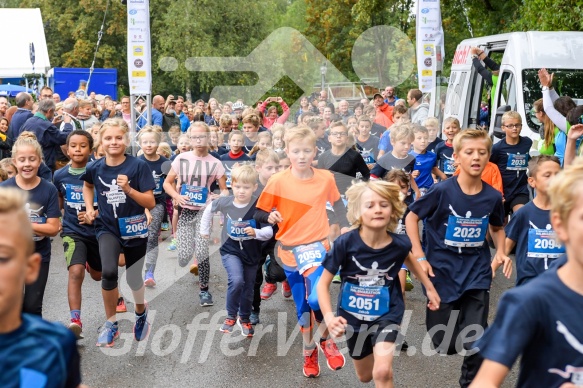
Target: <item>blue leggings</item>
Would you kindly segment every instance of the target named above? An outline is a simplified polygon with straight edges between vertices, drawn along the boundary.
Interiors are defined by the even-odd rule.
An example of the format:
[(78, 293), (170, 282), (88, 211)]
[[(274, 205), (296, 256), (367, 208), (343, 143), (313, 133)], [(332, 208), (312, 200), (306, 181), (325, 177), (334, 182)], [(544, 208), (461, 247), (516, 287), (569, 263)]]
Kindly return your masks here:
[(296, 267), (291, 267), (283, 266), (286, 276), (292, 292), (292, 296), (294, 300), (299, 324), (302, 328), (306, 329), (310, 328), (311, 324), (310, 315), (313, 311), (316, 322), (322, 322), (323, 316), (320, 310), (316, 289), (319, 280), (323, 272), (323, 266), (318, 266), (316, 270), (309, 275), (305, 277), (299, 273)]

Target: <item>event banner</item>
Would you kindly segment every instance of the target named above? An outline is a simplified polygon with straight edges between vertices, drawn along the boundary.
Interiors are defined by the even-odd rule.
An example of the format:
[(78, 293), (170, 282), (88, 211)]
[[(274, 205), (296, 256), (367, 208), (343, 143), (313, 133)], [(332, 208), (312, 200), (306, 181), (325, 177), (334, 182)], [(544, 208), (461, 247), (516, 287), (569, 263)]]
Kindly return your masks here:
[(444, 50), (443, 33), (439, 0), (417, 0), (416, 28), (416, 36), (418, 76), (419, 89), (423, 92), (431, 92), (435, 86), (436, 82), (436, 72), (442, 69)]
[(151, 93), (151, 57), (149, 0), (127, 0), (127, 57), (130, 93), (133, 95), (145, 95)]

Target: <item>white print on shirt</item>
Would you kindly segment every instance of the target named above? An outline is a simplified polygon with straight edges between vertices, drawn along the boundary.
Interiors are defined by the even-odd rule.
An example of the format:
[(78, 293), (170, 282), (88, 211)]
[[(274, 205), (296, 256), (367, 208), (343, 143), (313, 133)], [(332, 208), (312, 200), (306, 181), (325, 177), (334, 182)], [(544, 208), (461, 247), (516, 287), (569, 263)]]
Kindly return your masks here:
[(360, 286), (373, 286), (384, 285), (383, 277), (389, 280), (393, 280), (393, 277), (388, 276), (388, 272), (396, 264), (392, 262), (391, 266), (386, 269), (378, 269), (378, 262), (376, 261), (373, 262), (370, 269), (368, 269), (359, 263), (353, 255), (352, 260), (361, 270), (366, 272), (368, 275), (356, 275), (356, 277), (359, 281)]
[(29, 217), (41, 217), (43, 213), (42, 212), (44, 206), (42, 206), (38, 209), (37, 210), (31, 209), (30, 204), (31, 203), (26, 203), (25, 208), (26, 211)]
[[(549, 373), (557, 374), (563, 378), (568, 380), (571, 375), (571, 382), (577, 385), (583, 384), (583, 367), (576, 367), (571, 365), (567, 365), (564, 371), (556, 368), (552, 368), (548, 369)], [(562, 322), (556, 320), (557, 327), (557, 331), (562, 334), (569, 345), (574, 349), (581, 354), (583, 354), (583, 345), (568, 329)]]
[[(455, 210), (453, 208), (451, 204), (450, 203), (449, 208), (454, 216), (457, 218), (472, 218), (472, 214), (471, 211), (467, 211), (465, 217), (463, 217), (459, 216)], [(486, 215), (481, 218), (485, 218), (489, 217), (489, 214)], [(447, 225), (446, 223), (445, 225)]]
[(157, 175), (155, 171), (152, 171), (152, 175), (155, 181), (157, 181), (158, 178), (162, 177), (163, 174), (161, 173)]
[(319, 148), (321, 147), (316, 147), (318, 151), (317, 155), (319, 156), (323, 154), (325, 152), (325, 148), (323, 147)]
[[(530, 224), (533, 229), (541, 229), (539, 228), (531, 221), (529, 221)], [(547, 224), (545, 229), (548, 230), (552, 230), (552, 226), (551, 224)]]
[(116, 179), (112, 179), (111, 185), (105, 183), (99, 176), (98, 180), (99, 179), (103, 185), (109, 188), (110, 190), (101, 194), (107, 197), (107, 203), (112, 205), (115, 219), (117, 216), (117, 207), (122, 203), (126, 203), (126, 194), (122, 191), (120, 186), (117, 184)]
[(373, 153), (373, 148), (369, 149), (367, 151), (367, 149), (363, 147), (361, 153), (361, 155), (372, 155)]

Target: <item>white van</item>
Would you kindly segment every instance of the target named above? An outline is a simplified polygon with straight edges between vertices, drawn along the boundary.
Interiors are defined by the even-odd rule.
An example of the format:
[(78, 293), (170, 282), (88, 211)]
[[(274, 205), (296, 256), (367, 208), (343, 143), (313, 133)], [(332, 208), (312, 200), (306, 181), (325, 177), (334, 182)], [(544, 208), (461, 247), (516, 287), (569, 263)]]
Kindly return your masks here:
[(493, 100), (490, 104), (490, 134), (499, 139), (505, 136), (500, 128), (502, 114), (509, 110), (518, 111), (523, 118), (523, 127), (521, 135), (531, 137), (535, 150), (539, 139), (539, 123), (531, 112), (533, 103), (542, 96), (541, 87), (538, 80), (538, 69), (547, 68), (550, 73), (554, 73), (554, 84), (559, 95), (569, 96), (581, 103), (583, 98), (583, 32), (516, 32), (511, 33), (468, 39), (461, 42), (457, 47), (453, 60), (444, 109), (443, 117), (456, 117), (460, 122), (462, 128), (474, 128), (479, 124), (480, 102), (489, 96), (488, 87), (472, 65), (470, 47), (479, 47), (501, 66)]

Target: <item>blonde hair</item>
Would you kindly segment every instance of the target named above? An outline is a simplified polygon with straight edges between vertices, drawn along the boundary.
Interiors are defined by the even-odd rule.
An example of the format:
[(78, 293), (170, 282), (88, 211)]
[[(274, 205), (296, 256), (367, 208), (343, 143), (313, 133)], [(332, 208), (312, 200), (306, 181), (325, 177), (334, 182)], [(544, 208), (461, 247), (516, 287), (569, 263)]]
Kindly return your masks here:
[(307, 126), (314, 131), (318, 129), (320, 125), (320, 124), (324, 122), (324, 120), (322, 117), (318, 116), (314, 116), (307, 118), (306, 123)]
[(257, 137), (257, 141), (253, 147), (252, 148), (248, 155), (250, 156), (253, 155), (259, 151), (260, 151), (259, 144), (260, 140), (262, 140), (264, 138), (268, 138), (271, 143), (272, 141), (272, 136), (270, 132), (266, 131), (259, 133)]
[(257, 152), (256, 161), (255, 159), (255, 164), (257, 167), (261, 167), (266, 163), (270, 161), (271, 161), (278, 165), (279, 163), (279, 158), (276, 152), (271, 149), (265, 149)]
[(270, 128), (271, 133), (273, 134), (277, 131), (285, 131), (285, 125), (280, 123), (275, 122)]
[(581, 185), (583, 182), (583, 160), (579, 158), (572, 164), (567, 166), (552, 179), (548, 189), (551, 205), (551, 219), (553, 214), (557, 214), (563, 223), (567, 223), (571, 213), (576, 207), (579, 198), (581, 194)]
[(237, 135), (243, 137), (244, 139), (244, 135), (242, 131), (237, 129), (235, 130), (231, 130), (233, 131), (229, 132), (228, 138), (229, 142), (231, 140), (233, 136)]
[(261, 125), (261, 121), (258, 115), (254, 113), (252, 113), (243, 117), (242, 122), (243, 123), (247, 123), (252, 125), (257, 128)]
[(159, 143), (157, 152), (164, 154), (162, 155), (168, 159), (172, 156), (172, 151), (170, 145), (166, 142), (163, 142)]
[(253, 184), (257, 183), (258, 177), (258, 173), (252, 165), (248, 164), (239, 164), (231, 170), (231, 177), (233, 183), (237, 182), (242, 183)]
[(296, 126), (287, 131), (286, 131), (284, 140), (287, 148), (291, 142), (296, 140), (303, 141), (308, 141), (311, 145), (315, 147), (317, 140), (315, 135), (313, 131), (309, 127), (303, 126)]
[(403, 123), (405, 124), (401, 124), (393, 126), (390, 131), (390, 141), (398, 141), (403, 139), (407, 139), (411, 142), (414, 141), (415, 136), (414, 133), (413, 126), (408, 123)]
[(438, 129), (439, 131), (439, 121), (437, 118), (433, 117), (429, 117), (424, 120), (423, 125), (424, 127), (431, 126), (432, 126)]
[(0, 167), (0, 182), (2, 182), (8, 179), (8, 173), (4, 169)]
[(407, 207), (401, 199), (402, 195), (400, 188), (397, 184), (380, 180), (375, 181), (359, 182), (354, 184), (346, 191), (346, 195), (348, 202), (347, 217), (353, 228), (360, 228), (362, 224), (361, 210), (362, 200), (362, 195), (368, 190), (375, 192), (390, 203), (392, 209), (389, 222), (386, 229), (387, 231), (394, 232)]
[(413, 133), (415, 134), (419, 133), (428, 134), (428, 129), (424, 126), (423, 126), (416, 124), (412, 124), (413, 129)]
[(11, 220), (16, 221), (21, 229), (23, 236), (27, 236), (26, 241), (26, 255), (30, 255), (34, 253), (35, 247), (32, 237), (33, 233), (32, 227), (25, 207), (28, 201), (29, 197), (27, 192), (15, 188), (5, 187), (0, 187), (0, 214), (11, 214)]
[[(272, 142), (273, 144), (273, 140), (276, 136), (276, 134), (280, 134), (280, 138), (282, 142), (282, 149), (285, 148), (285, 140), (284, 142), (285, 134), (285, 126), (278, 124), (279, 126), (275, 128), (273, 127), (275, 127), (277, 123), (273, 125), (272, 125), (271, 129), (272, 137)], [(281, 126), (281, 128), (278, 127)]]
[(372, 127), (373, 122), (369, 117), (365, 115), (361, 115), (358, 119), (357, 121), (357, 125), (360, 125), (361, 122), (368, 122), (371, 127)]
[(461, 151), (464, 142), (468, 140), (483, 140), (485, 144), (489, 154), (491, 154), (492, 146), (492, 141), (487, 132), (482, 130), (470, 129), (466, 129), (456, 134), (453, 140), (453, 152), (457, 154)]
[(458, 119), (450, 116), (450, 117), (445, 118), (443, 122), (443, 128), (444, 128), (449, 124), (453, 123), (456, 124), (459, 129), (461, 129), (461, 125)]
[(193, 129), (198, 128), (196, 127), (203, 128), (205, 132), (209, 133), (210, 131), (210, 130), (209, 126), (205, 123), (201, 121), (195, 121), (197, 122), (193, 122), (188, 129), (187, 133), (192, 133)]
[(12, 156), (14, 157), (20, 148), (28, 146), (32, 147), (39, 158), (42, 162), (43, 156), (42, 148), (39, 143), (35, 134), (29, 131), (23, 131), (19, 136), (15, 142), (12, 149)]
[(158, 130), (159, 126), (146, 125), (139, 131), (138, 136), (138, 140), (141, 145), (142, 139), (142, 137), (147, 134), (153, 134), (155, 139), (156, 143), (160, 143), (162, 139), (162, 133)]
[(507, 120), (514, 119), (519, 120), (521, 124), (522, 123), (522, 119), (521, 114), (515, 111), (507, 111), (509, 112), (505, 112), (502, 117), (502, 122), (503, 126), (504, 124)]
[(225, 127), (229, 127), (230, 128), (232, 123), (231, 116), (230, 114), (222, 114), (219, 121), (219, 124), (221, 128)]
[(111, 127), (118, 127), (127, 135), (129, 131), (129, 129), (127, 123), (121, 118), (107, 118), (101, 125), (99, 133), (99, 137), (100, 141), (102, 136), (104, 132)]
[(0, 161), (0, 168), (1, 168), (6, 171), (8, 167), (10, 167), (15, 171), (17, 171), (17, 169), (13, 162), (13, 159), (11, 158), (5, 158), (1, 160)]

